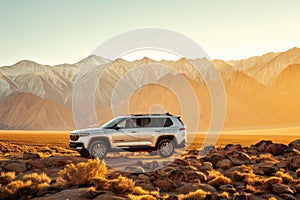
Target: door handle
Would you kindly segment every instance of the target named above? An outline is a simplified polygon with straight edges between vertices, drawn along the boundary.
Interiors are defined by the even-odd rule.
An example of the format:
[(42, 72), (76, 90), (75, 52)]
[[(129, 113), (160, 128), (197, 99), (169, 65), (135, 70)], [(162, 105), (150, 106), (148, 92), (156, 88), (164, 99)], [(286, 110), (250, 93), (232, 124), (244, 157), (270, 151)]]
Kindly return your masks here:
[(160, 130), (156, 130), (155, 132), (162, 132)]
[(136, 133), (136, 131), (131, 131), (131, 133)]

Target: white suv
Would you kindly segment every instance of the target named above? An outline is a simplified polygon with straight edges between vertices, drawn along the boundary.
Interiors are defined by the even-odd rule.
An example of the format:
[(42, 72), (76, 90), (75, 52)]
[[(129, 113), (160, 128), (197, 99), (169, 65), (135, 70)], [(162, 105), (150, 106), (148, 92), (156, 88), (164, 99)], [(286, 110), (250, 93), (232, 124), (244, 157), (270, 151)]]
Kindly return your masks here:
[(135, 152), (136, 151), (146, 151), (152, 154), (158, 153), (162, 158), (170, 157), (174, 152), (176, 148), (184, 148), (186, 140), (186, 129), (179, 116), (174, 116), (168, 113), (164, 114), (143, 114), (131, 115), (116, 117), (99, 128), (75, 130), (70, 133), (70, 140), (69, 147), (80, 152), (81, 156), (90, 156), (103, 159), (109, 151), (123, 150)]

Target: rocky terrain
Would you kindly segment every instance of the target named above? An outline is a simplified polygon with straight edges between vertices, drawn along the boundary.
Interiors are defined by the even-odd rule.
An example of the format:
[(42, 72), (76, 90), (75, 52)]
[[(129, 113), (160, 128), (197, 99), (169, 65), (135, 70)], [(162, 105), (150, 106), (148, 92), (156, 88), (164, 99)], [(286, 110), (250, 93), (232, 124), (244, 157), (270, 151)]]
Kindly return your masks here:
[[(269, 200), (281, 199), (294, 200), (300, 199), (300, 139), (286, 145), (265, 140), (248, 147), (238, 145), (228, 144), (224, 148), (216, 147), (208, 147), (199, 151), (192, 149), (187, 151), (180, 157), (172, 161), (163, 161), (159, 162), (143, 159), (139, 160), (132, 166), (123, 166), (133, 173), (119, 171), (105, 166), (105, 162), (101, 162), (97, 159), (81, 158), (77, 153), (58, 146), (56, 147), (17, 145), (1, 142), (0, 147), (1, 162), (0, 167), (1, 174), (0, 179), (0, 199), (25, 199), (29, 198), (44, 199), (152, 199), (200, 199)], [(161, 164), (165, 167), (160, 168)]]
[[(111, 102), (114, 89), (120, 79), (125, 78), (119, 85), (119, 90), (115, 91), (118, 97), (115, 103), (117, 108), (117, 113), (146, 113), (155, 104), (159, 104), (169, 112), (178, 115), (182, 115), (180, 104), (182, 99), (178, 99), (175, 92), (187, 90), (179, 81), (186, 80), (195, 92), (196, 100), (200, 109), (200, 129), (206, 130), (210, 122), (211, 116), (211, 107), (210, 96), (207, 86), (207, 82), (213, 81), (210, 68), (203, 64), (205, 60), (201, 59), (190, 60), (186, 58), (182, 58), (176, 61), (157, 61), (146, 58), (130, 62), (120, 59), (115, 60), (110, 62), (101, 77), (92, 96), (84, 93), (89, 91), (89, 87), (84, 91), (76, 93), (73, 89), (91, 85), (89, 81), (98, 80), (101, 69), (100, 65), (108, 61), (100, 57), (90, 56), (77, 63), (52, 66), (38, 64), (32, 61), (21, 61), (11, 66), (0, 67), (0, 129), (42, 129), (46, 130), (61, 129), (67, 130), (74, 128), (72, 103), (73, 99), (83, 99), (85, 103), (95, 104), (97, 120), (103, 123), (112, 118)], [(299, 125), (300, 121), (300, 112), (298, 104), (300, 97), (300, 66), (300, 48), (294, 48), (285, 52), (271, 53), (242, 60), (230, 61), (214, 60), (213, 64), (217, 67), (223, 79), (226, 95), (226, 111), (225, 128), (233, 129)], [(83, 108), (84, 113), (79, 120), (83, 128), (94, 124), (96, 120), (91, 120), (96, 113)], [(130, 98), (129, 111), (125, 110), (118, 98), (122, 99), (128, 89), (139, 86)], [(183, 120), (189, 128), (196, 124), (190, 116), (183, 116)], [(199, 65), (201, 74), (196, 73), (192, 63)], [(87, 74), (87, 70), (96, 66), (95, 73)], [(142, 86), (137, 83), (145, 83), (149, 79), (153, 83)], [(33, 106), (29, 106), (39, 98), (43, 100)], [(185, 110), (195, 109), (192, 105), (187, 104)], [(75, 108), (81, 108), (82, 104), (74, 104)], [(53, 121), (53, 125), (45, 126), (49, 121)], [(24, 105), (20, 110), (19, 105)], [(195, 96), (187, 96), (191, 99)], [(163, 83), (163, 86), (156, 83)]]

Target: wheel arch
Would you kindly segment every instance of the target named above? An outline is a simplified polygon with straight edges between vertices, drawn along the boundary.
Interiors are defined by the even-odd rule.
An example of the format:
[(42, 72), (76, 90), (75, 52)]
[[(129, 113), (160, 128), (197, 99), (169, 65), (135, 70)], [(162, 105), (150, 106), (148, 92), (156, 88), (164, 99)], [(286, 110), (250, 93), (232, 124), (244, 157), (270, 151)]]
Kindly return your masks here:
[(98, 141), (102, 141), (106, 143), (109, 149), (111, 149), (111, 145), (109, 141), (109, 139), (110, 138), (101, 136), (99, 137), (95, 137), (91, 138), (88, 144), (87, 148), (89, 151), (91, 146), (94, 142)]
[(174, 144), (176, 148), (177, 144), (177, 141), (175, 136), (173, 135), (162, 135), (164, 136), (160, 136), (158, 137), (156, 142), (155, 149), (157, 149), (160, 142), (161, 141), (165, 139), (171, 140)]

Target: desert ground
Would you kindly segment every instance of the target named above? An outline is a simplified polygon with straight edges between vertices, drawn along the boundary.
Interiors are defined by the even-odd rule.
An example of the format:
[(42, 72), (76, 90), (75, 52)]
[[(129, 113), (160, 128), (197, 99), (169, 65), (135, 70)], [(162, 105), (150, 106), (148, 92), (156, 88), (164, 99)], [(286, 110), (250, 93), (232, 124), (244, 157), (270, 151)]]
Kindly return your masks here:
[(94, 199), (249, 199), (253, 200), (260, 199), (300, 199), (300, 127), (295, 127), (284, 128), (222, 131), (214, 147), (200, 149), (205, 137), (210, 137), (201, 132), (194, 134), (189, 134), (188, 139), (193, 139), (187, 151), (179, 150), (171, 158), (162, 159), (158, 156), (151, 156), (146, 153), (109, 153), (103, 162), (95, 159), (80, 157), (77, 152), (68, 149), (69, 132), (65, 131), (0, 131), (0, 199)]

